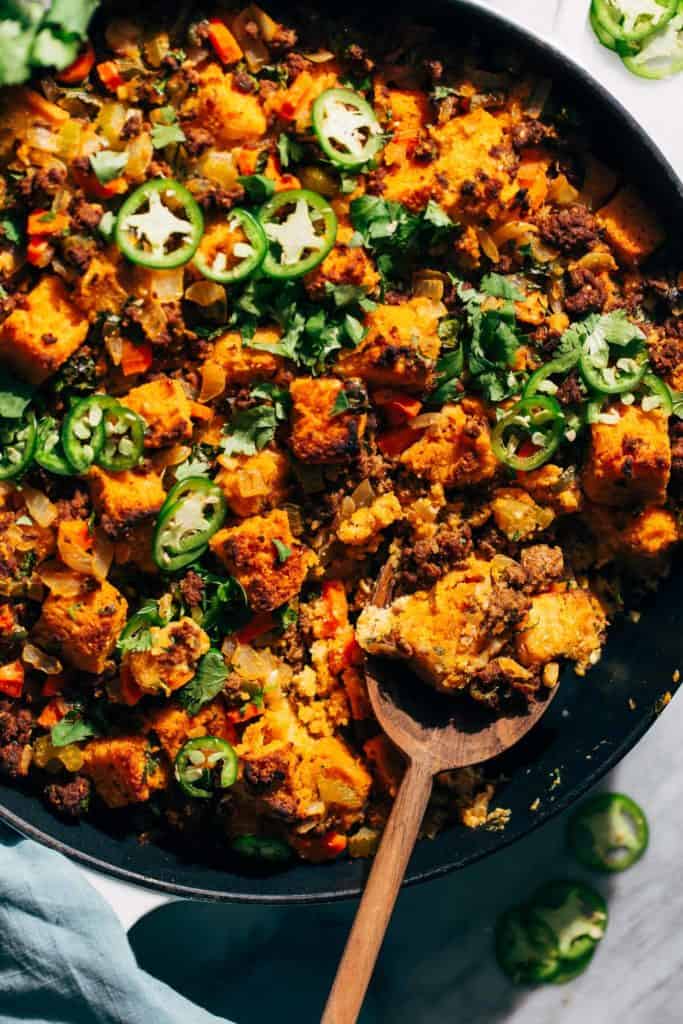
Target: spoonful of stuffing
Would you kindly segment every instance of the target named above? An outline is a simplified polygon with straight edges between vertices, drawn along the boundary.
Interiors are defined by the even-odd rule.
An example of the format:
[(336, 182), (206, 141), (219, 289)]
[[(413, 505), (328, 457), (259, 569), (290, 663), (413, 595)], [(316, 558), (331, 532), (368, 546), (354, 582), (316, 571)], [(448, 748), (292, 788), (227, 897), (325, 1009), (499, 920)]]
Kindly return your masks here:
[[(439, 581), (433, 589), (391, 599), (395, 565), (390, 558), (378, 579), (373, 603), (360, 614), (355, 635), (368, 656), (366, 674), (370, 701), (382, 730), (407, 758), (407, 768), (380, 845), (322, 1017), (322, 1024), (352, 1024), (357, 1020), (382, 942), (420, 829), (437, 773), (483, 763), (512, 747), (539, 721), (557, 692), (557, 676), (544, 678), (545, 686), (528, 666), (534, 652), (524, 652), (525, 633), (519, 632), (518, 660), (500, 654), (510, 636), (509, 623), (515, 613), (513, 580), (507, 579), (514, 566), (510, 559), (497, 555), (489, 563), (472, 558)], [(496, 712), (462, 694), (452, 697), (485, 668), (506, 678), (513, 691), (523, 691)]]

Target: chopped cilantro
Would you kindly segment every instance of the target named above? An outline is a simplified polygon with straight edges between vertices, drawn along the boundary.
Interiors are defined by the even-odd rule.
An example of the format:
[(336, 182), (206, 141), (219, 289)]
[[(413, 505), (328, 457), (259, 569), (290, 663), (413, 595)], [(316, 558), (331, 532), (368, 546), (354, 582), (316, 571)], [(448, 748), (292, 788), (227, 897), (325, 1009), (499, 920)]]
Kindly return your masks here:
[(292, 164), (301, 160), (303, 155), (303, 146), (286, 134), (282, 133), (278, 137), (277, 144), (277, 148), (280, 164), (283, 169), (287, 169)]
[(20, 419), (32, 399), (34, 388), (26, 382), (21, 380), (13, 375), (4, 366), (0, 366), (0, 417), (8, 419)]
[(292, 549), (279, 539), (276, 538), (272, 540), (276, 551), (278, 562), (283, 565), (288, 560), (292, 553)]
[(342, 388), (337, 395), (331, 412), (331, 417), (333, 418), (344, 413), (350, 408), (351, 404), (345, 390)]
[(496, 273), (489, 273), (482, 278), (479, 287), (482, 292), (493, 297), (509, 300), (518, 301), (522, 300), (524, 296), (513, 282), (508, 278)]
[(61, 720), (51, 728), (51, 742), (54, 747), (62, 747), (72, 743), (76, 743), (94, 736), (98, 734), (95, 726), (83, 718), (80, 708), (73, 708), (65, 714)]
[(226, 428), (228, 436), (222, 443), (222, 448), (225, 454), (230, 455), (242, 454), (251, 455), (263, 449), (273, 440), (277, 424), (277, 418), (275, 408), (270, 405), (259, 405), (236, 413)]
[(21, 244), (22, 240), (22, 232), (17, 221), (13, 218), (9, 217), (0, 218), (0, 231), (5, 240), (13, 244)]
[(128, 162), (128, 153), (124, 151), (120, 152), (108, 150), (103, 150), (89, 157), (90, 166), (100, 184), (106, 184), (117, 178), (125, 168)]
[(254, 174), (246, 176), (239, 176), (237, 180), (243, 187), (249, 200), (256, 204), (260, 204), (264, 202), (274, 194), (275, 186), (273, 180), (268, 178), (261, 174)]
[(186, 460), (175, 468), (175, 476), (177, 481), (196, 476), (208, 476), (211, 468), (213, 450), (210, 445), (198, 444), (193, 446), (191, 453)]
[(195, 676), (185, 686), (178, 690), (176, 696), (181, 705), (193, 716), (197, 714), (205, 704), (214, 699), (223, 689), (228, 676), (228, 671), (221, 652), (215, 649), (210, 649), (200, 660)]

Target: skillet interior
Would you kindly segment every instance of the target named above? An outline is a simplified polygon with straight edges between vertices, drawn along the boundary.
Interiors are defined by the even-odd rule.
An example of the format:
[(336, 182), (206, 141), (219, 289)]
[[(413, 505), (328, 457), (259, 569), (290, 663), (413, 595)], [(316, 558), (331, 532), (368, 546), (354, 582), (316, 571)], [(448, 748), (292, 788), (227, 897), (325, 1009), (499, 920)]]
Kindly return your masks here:
[[(410, 884), (462, 867), (520, 838), (576, 799), (626, 754), (655, 720), (661, 695), (675, 688), (671, 678), (681, 656), (680, 622), (683, 609), (683, 582), (675, 569), (654, 600), (649, 602), (638, 625), (621, 621), (613, 626), (603, 660), (582, 680), (567, 670), (559, 695), (535, 731), (506, 758), (500, 769), (511, 779), (499, 786), (493, 805), (510, 808), (513, 816), (503, 832), (452, 828), (431, 841), (419, 843), (410, 864), (407, 880)], [(238, 873), (182, 860), (177, 852), (152, 845), (140, 845), (135, 836), (87, 821), (74, 825), (60, 821), (30, 793), (2, 784), (0, 788), (0, 818), (29, 836), (80, 861), (128, 881), (188, 897), (249, 902), (313, 902), (357, 895), (368, 869), (367, 862), (343, 860), (317, 866), (303, 864), (270, 874)], [(474, 33), (526, 52), (589, 121), (596, 151), (638, 184), (646, 201), (659, 211), (672, 239), (679, 236), (683, 220), (683, 184), (632, 117), (583, 70), (560, 52), (494, 13), (463, 0), (453, 3), (425, 0), (420, 6), (420, 21), (435, 21), (459, 43)], [(395, 21), (398, 4), (392, 3), (388, 23)], [(536, 811), (529, 810), (537, 797), (541, 800)]]

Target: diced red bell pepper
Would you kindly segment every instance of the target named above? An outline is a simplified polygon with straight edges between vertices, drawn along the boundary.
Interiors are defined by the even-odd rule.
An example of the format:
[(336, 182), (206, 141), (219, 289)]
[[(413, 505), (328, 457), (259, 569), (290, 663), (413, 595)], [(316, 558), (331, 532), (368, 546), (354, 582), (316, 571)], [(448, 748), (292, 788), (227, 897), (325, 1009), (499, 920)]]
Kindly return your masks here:
[(129, 376), (147, 372), (151, 367), (153, 360), (153, 349), (151, 344), (147, 342), (143, 342), (139, 344), (134, 343), (127, 339), (123, 339), (121, 366), (122, 371), (125, 376)]
[(377, 443), (380, 450), (386, 457), (396, 457), (419, 440), (421, 433), (409, 427), (399, 427), (380, 434), (377, 438)]
[(117, 62), (113, 60), (108, 60), (97, 65), (97, 70), (100, 80), (105, 88), (111, 92), (116, 92), (117, 89), (124, 84), (124, 80), (120, 73)]
[(17, 660), (0, 666), (0, 692), (11, 697), (20, 697), (22, 693), (25, 678), (24, 667), (21, 661)]
[(348, 624), (348, 605), (345, 588), (343, 582), (339, 580), (327, 580), (323, 585), (322, 591), (325, 613), (325, 617), (319, 634), (324, 638), (332, 637), (344, 626)]
[(208, 38), (216, 54), (223, 64), (233, 64), (242, 59), (243, 52), (233, 34), (221, 19), (213, 16), (209, 21)]
[(44, 236), (36, 236), (29, 239), (27, 246), (27, 261), (33, 266), (40, 268), (45, 268), (50, 262), (54, 254), (54, 248)]
[(263, 708), (257, 706), (254, 702), (249, 702), (241, 707), (228, 710), (226, 716), (229, 722), (236, 724), (242, 724), (259, 717), (263, 714)]
[(276, 622), (271, 613), (262, 613), (253, 617), (246, 625), (236, 632), (235, 636), (240, 643), (247, 644), (257, 637), (276, 628)]
[(51, 699), (43, 709), (37, 720), (38, 724), (45, 728), (50, 728), (58, 723), (66, 714), (67, 708), (61, 697), (58, 695)]
[(87, 40), (76, 59), (71, 64), (56, 75), (57, 80), (64, 84), (73, 84), (82, 82), (88, 77), (95, 63), (95, 52), (93, 47), (89, 40)]
[(395, 427), (401, 426), (418, 415), (423, 405), (419, 399), (390, 390), (379, 390), (372, 395), (373, 403), (381, 408), (388, 422)]
[(45, 681), (41, 690), (41, 696), (46, 697), (53, 697), (60, 693), (64, 685), (65, 681), (64, 675), (60, 673), (56, 675), (47, 676)]
[(13, 631), (16, 621), (13, 609), (9, 604), (2, 604), (0, 607), (0, 636), (7, 637)]

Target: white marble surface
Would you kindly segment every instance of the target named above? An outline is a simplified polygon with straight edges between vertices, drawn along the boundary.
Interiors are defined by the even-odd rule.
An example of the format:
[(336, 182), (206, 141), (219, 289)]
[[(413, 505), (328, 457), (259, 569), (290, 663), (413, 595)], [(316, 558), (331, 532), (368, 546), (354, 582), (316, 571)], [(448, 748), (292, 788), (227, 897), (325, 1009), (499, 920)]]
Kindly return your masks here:
[[(521, 993), (511, 988), (494, 968), (491, 952), (492, 927), (500, 908), (525, 896), (540, 880), (569, 872), (581, 875), (563, 852), (563, 819), (553, 822), (515, 846), (457, 875), (402, 893), (362, 1020), (390, 1024), (498, 1024), (602, 1024), (617, 1018), (627, 1024), (679, 1024), (683, 1019), (683, 934), (683, 900), (678, 853), (683, 814), (679, 798), (683, 773), (683, 700), (678, 699), (607, 781), (608, 788), (625, 790), (643, 803), (652, 822), (652, 843), (647, 857), (632, 870), (602, 886), (609, 899), (611, 918), (607, 936), (588, 973), (569, 986)], [(130, 934), (141, 964), (210, 1009), (245, 1024), (266, 1024), (277, 1011), (279, 1019), (314, 1023), (355, 906), (351, 904), (315, 909), (254, 909), (177, 903), (146, 917)], [(492, 5), (549, 38), (591, 70), (627, 106), (658, 143), (676, 169), (683, 175), (683, 141), (679, 113), (683, 92), (683, 76), (666, 83), (651, 83), (631, 77), (614, 57), (596, 43), (586, 21), (588, 0), (498, 0)], [(88, 878), (108, 899), (127, 927), (158, 904), (158, 897), (87, 872)], [(195, 946), (186, 941), (190, 934), (202, 937)], [(298, 1011), (283, 1014), (283, 1002)]]

